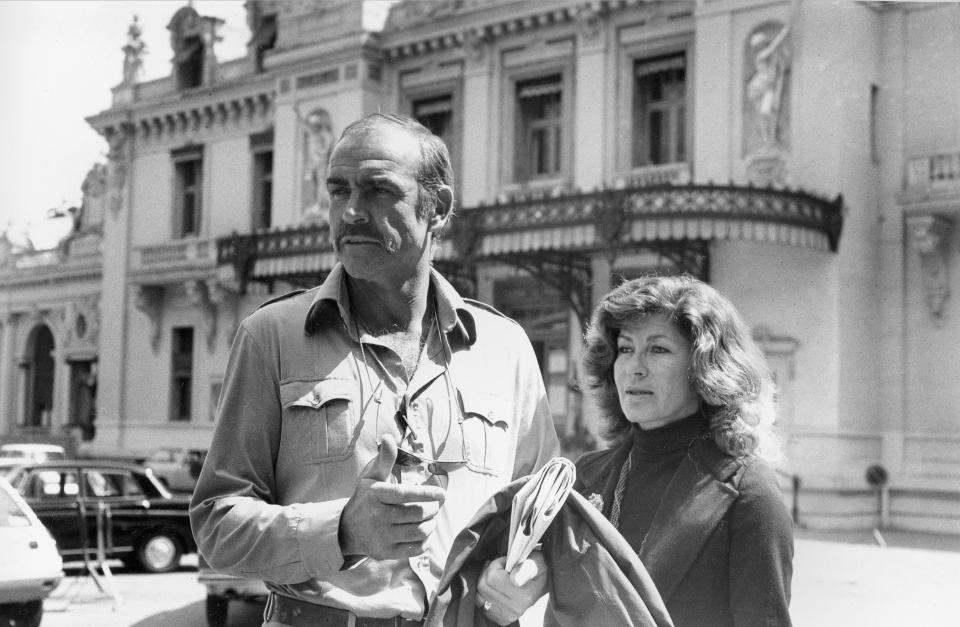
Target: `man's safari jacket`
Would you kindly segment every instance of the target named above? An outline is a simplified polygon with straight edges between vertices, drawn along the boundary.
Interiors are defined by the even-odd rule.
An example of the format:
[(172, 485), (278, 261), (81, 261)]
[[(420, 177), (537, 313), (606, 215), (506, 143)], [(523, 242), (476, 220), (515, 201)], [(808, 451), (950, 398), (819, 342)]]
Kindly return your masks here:
[[(362, 330), (353, 316), (343, 268), (338, 264), (321, 286), (271, 301), (242, 321), (225, 372), (213, 441), (192, 499), (191, 520), (200, 552), (214, 569), (238, 576), (263, 579), (277, 593), (371, 617), (422, 618), (455, 536), (490, 495), (520, 476), (534, 472), (560, 449), (532, 345), (519, 325), (485, 305), (463, 299), (437, 272), (431, 272), (431, 293), (435, 316), (415, 372), (409, 382), (398, 356)], [(421, 456), (437, 460), (449, 476), (447, 496), (425, 554), (408, 559), (346, 563), (338, 539), (341, 513), (385, 432), (417, 444)], [(407, 427), (402, 435), (396, 415), (402, 410)]]

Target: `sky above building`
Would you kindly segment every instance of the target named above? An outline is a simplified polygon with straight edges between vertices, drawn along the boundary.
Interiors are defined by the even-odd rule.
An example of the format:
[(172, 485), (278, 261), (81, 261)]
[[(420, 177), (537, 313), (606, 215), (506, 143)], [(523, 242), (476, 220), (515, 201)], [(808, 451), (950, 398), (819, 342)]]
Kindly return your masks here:
[[(175, 0), (107, 1), (70, 0), (20, 1), (0, 1), (0, 77), (5, 95), (0, 111), (0, 231), (17, 232), (28, 225), (40, 245), (54, 237), (62, 226), (43, 228), (48, 210), (80, 205), (83, 179), (94, 163), (106, 161), (107, 144), (83, 119), (111, 106), (111, 88), (122, 82), (123, 48), (133, 16), (137, 14), (148, 53), (144, 56), (143, 81), (169, 75), (172, 52), (166, 27), (175, 12), (188, 2)], [(195, 0), (192, 5), (202, 15), (215, 16), (225, 20), (216, 50), (220, 61), (243, 57), (250, 35), (242, 0)]]

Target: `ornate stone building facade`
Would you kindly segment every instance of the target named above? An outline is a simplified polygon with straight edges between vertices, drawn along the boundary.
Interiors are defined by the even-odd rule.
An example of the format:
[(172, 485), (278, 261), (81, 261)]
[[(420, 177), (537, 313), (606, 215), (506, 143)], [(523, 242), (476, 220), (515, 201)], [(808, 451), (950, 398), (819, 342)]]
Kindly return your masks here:
[[(737, 303), (767, 354), (780, 386), (781, 428), (786, 443), (785, 498), (793, 497), (789, 475), (799, 477), (798, 519), (811, 526), (865, 526), (874, 522), (960, 533), (960, 365), (956, 221), (960, 204), (960, 11), (956, 4), (726, 0), (667, 2), (628, 0), (401, 2), (392, 5), (348, 0), (280, 2), (248, 1), (249, 54), (226, 62), (215, 55), (222, 20), (181, 7), (169, 22), (173, 60), (168, 78), (139, 80), (140, 24), (131, 26), (112, 107), (88, 119), (109, 145), (109, 161), (87, 177), (82, 225), (57, 251), (0, 254), (0, 433), (5, 439), (73, 437), (79, 452), (133, 455), (160, 444), (201, 446), (208, 438), (230, 343), (239, 320), (272, 295), (319, 281), (335, 263), (326, 222), (325, 161), (333, 139), (359, 115), (378, 110), (412, 114), (448, 142), (457, 171), (458, 216), (434, 261), (458, 286), (521, 321), (538, 351), (558, 430), (571, 450), (598, 445), (596, 416), (576, 385), (581, 331), (594, 302), (616, 282), (648, 271), (687, 271), (710, 281)], [(867, 467), (883, 464), (891, 480), (881, 504), (864, 479)]]

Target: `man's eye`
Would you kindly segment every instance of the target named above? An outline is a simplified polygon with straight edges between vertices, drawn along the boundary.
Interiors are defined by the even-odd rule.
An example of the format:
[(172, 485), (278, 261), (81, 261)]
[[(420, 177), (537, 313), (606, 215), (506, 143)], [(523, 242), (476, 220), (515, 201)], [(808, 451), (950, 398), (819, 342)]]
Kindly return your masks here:
[(337, 197), (349, 195), (349, 191), (346, 187), (332, 187), (328, 189), (328, 192), (331, 197)]
[(625, 353), (633, 352), (632, 351), (631, 347), (627, 346), (620, 346), (617, 348), (617, 352), (621, 354), (627, 354)]

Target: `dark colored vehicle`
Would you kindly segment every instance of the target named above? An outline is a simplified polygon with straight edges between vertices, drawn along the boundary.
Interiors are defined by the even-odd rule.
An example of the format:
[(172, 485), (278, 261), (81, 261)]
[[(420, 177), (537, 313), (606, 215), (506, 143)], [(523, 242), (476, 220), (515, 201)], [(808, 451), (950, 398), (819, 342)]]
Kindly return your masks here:
[(189, 497), (172, 495), (147, 468), (132, 464), (82, 459), (28, 463), (8, 469), (6, 478), (28, 503), (53, 536), (64, 559), (97, 558), (98, 535), (106, 558), (119, 558), (129, 565), (150, 572), (168, 572), (178, 568), (182, 554), (197, 551), (188, 519)]

